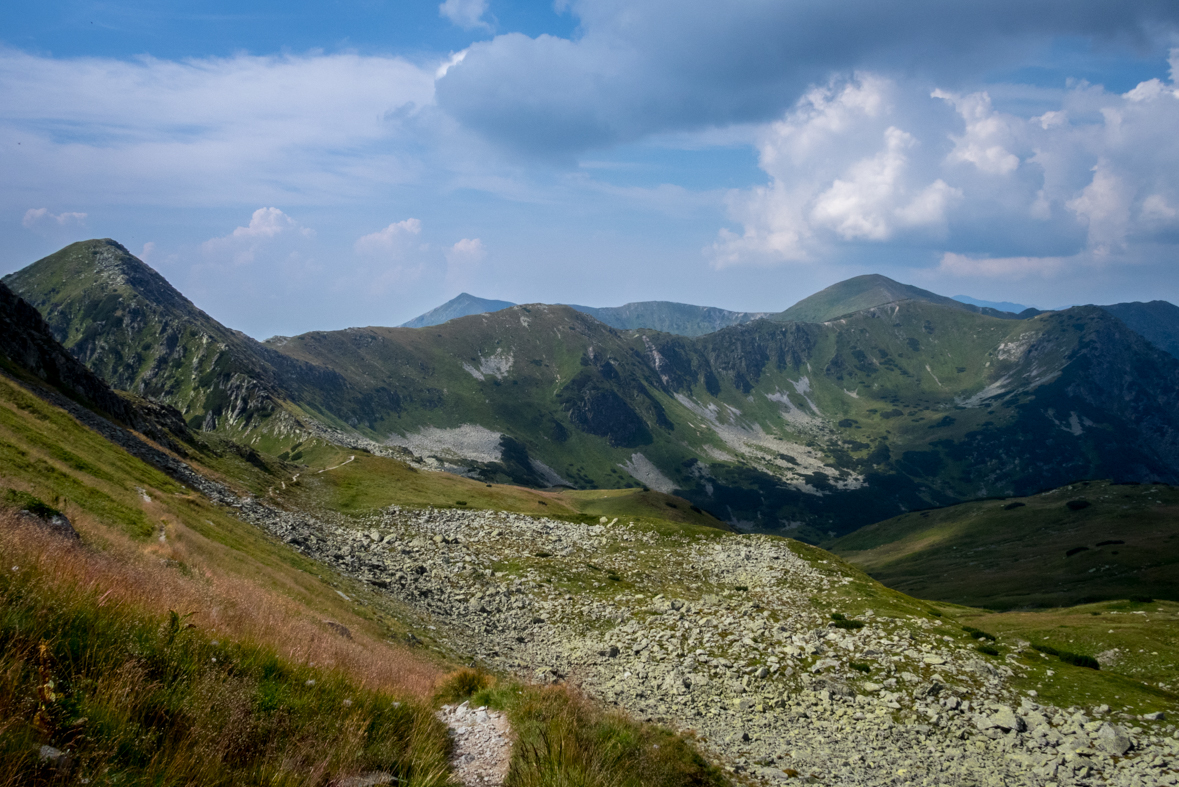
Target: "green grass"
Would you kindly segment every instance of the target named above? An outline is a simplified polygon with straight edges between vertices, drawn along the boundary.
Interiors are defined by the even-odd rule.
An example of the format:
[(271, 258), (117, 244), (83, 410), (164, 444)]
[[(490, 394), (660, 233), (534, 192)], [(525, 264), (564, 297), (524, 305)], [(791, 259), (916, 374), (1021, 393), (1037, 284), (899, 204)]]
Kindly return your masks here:
[(723, 787), (730, 783), (719, 769), (706, 761), (688, 738), (657, 725), (637, 722), (618, 712), (605, 710), (564, 686), (543, 687), (510, 681), (494, 683), (473, 670), (462, 670), (443, 686), (438, 701), (458, 702), (468, 698), (472, 707), (487, 706), (506, 713), (516, 736), (505, 787)]
[[(1042, 700), (1063, 707), (1092, 707), (1103, 703), (1138, 714), (1162, 710), (1172, 714), (1179, 710), (1179, 619), (1179, 604), (1170, 601), (1145, 604), (1122, 601), (1110, 601), (1068, 608), (991, 613), (946, 605), (942, 609), (970, 626), (986, 626), (1006, 647), (1028, 642), (1020, 657), (1028, 670), (1025, 676), (1016, 678), (1016, 685), (1023, 690), (1035, 689)], [(1106, 661), (1099, 670), (1093, 669), (1090, 660), (1100, 656)]]
[[(1128, 486), (1101, 481), (1075, 484), (1045, 494), (1016, 499), (990, 500), (907, 514), (862, 529), (826, 545), (889, 586), (921, 597), (1000, 609), (1031, 606), (1067, 606), (1089, 601), (1144, 595), (1179, 601), (1179, 489), (1160, 485)], [(1070, 510), (1067, 502), (1083, 497), (1092, 504), (1080, 510)]]
[[(0, 581), (0, 785), (60, 783), (66, 772), (38, 758), (43, 744), (69, 753), (73, 778), (99, 784), (314, 785), (333, 777), (378, 770), (393, 773), (407, 785), (445, 785), (447, 742), (445, 731), (419, 699), (367, 688), (341, 670), (330, 670), (284, 659), (266, 642), (218, 637), (200, 627), (188, 627), (188, 615), (154, 613), (135, 604), (111, 600), (101, 581), (103, 561), (75, 546), (58, 545), (67, 554), (50, 561), (28, 559), (6, 538), (9, 550)], [(6, 564), (19, 559), (18, 571)]]

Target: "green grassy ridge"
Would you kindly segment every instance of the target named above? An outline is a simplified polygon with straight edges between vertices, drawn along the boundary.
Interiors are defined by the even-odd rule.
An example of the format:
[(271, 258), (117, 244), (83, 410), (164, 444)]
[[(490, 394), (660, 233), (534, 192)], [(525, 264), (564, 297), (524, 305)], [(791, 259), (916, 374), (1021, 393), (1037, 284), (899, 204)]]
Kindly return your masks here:
[(879, 274), (867, 274), (842, 281), (809, 296), (782, 312), (769, 316), (772, 320), (822, 323), (848, 315), (855, 312), (905, 300), (922, 301), (994, 316), (1011, 316), (1003, 312), (987, 308), (981, 309), (917, 287), (900, 283)]
[[(871, 525), (824, 545), (886, 584), (911, 594), (968, 605), (1002, 609), (1035, 606), (1071, 606), (1085, 602), (1142, 595), (1179, 601), (1179, 489), (1165, 485), (1117, 485), (1107, 481), (1081, 482), (1029, 497), (994, 499), (911, 513)], [(1079, 500), (1090, 505), (1073, 511), (1068, 504)]]
[(59, 782), (66, 770), (38, 758), (43, 744), (69, 753), (72, 776), (97, 784), (131, 783), (233, 785), (243, 784), (312, 785), (327, 778), (382, 770), (413, 786), (447, 784), (447, 732), (426, 707), (414, 700), (367, 689), (345, 675), (284, 660), (263, 642), (222, 642), (197, 629), (189, 629), (181, 616), (156, 617), (121, 605), (104, 605), (101, 588), (66, 590), (46, 586), (37, 562), (0, 573), (0, 777), (2, 784), (46, 784)]

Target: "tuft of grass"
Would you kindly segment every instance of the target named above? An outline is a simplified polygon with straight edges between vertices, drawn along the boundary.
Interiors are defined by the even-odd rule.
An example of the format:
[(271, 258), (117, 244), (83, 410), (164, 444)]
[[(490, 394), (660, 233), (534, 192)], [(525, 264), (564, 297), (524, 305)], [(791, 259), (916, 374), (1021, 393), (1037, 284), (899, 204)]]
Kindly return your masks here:
[(463, 668), (448, 675), (441, 681), (434, 695), (434, 703), (437, 705), (459, 703), (491, 688), (495, 683), (495, 678), (484, 670), (472, 668)]
[(602, 710), (565, 686), (521, 688), (485, 698), (492, 707), (501, 706), (507, 713), (517, 737), (505, 787), (723, 787), (729, 783), (720, 770), (706, 761), (685, 738), (659, 726), (638, 723), (620, 714)]

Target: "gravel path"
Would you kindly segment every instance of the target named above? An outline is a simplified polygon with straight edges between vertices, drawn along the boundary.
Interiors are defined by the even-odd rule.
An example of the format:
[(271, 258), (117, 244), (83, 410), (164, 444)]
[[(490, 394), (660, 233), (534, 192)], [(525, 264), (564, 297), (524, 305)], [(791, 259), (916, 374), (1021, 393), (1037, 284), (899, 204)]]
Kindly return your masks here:
[(444, 705), (438, 714), (439, 719), (448, 725), (455, 742), (452, 765), (455, 778), (466, 787), (499, 787), (507, 776), (512, 746), (512, 732), (505, 714), (482, 707), (472, 708), (465, 702), (456, 706)]

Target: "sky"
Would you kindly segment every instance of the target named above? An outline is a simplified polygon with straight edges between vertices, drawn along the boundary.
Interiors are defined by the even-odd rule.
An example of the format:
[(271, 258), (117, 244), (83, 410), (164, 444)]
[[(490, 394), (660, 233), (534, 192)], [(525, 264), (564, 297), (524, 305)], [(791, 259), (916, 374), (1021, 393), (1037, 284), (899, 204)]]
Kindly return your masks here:
[(385, 1), (48, 0), (6, 8), (0, 28), (0, 274), (15, 271), (71, 242), (100, 236), (119, 240), (214, 318), (258, 338), (355, 325), (398, 325), (464, 291), (486, 298), (608, 306), (643, 300), (668, 300), (752, 311), (779, 311), (832, 282), (875, 272), (938, 292), (1052, 308), (1078, 304), (1179, 298), (1179, 4), (1171, 0), (732, 0)]

